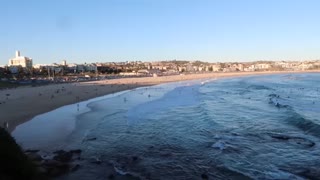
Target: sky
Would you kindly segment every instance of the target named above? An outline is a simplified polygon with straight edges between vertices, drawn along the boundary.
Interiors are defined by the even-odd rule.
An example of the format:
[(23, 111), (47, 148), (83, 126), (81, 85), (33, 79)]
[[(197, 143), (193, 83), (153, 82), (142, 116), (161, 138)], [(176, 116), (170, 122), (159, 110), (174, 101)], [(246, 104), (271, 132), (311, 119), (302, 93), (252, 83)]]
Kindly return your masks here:
[(21, 55), (33, 58), (33, 64), (60, 62), (64, 59), (68, 62), (82, 63), (120, 61), (131, 61), (186, 60), (201, 60), (211, 62), (267, 60), (307, 60), (320, 59), (320, 0), (314, 0), (41, 0), (0, 0), (0, 65), (7, 64), (9, 59), (15, 56), (15, 50), (21, 50)]

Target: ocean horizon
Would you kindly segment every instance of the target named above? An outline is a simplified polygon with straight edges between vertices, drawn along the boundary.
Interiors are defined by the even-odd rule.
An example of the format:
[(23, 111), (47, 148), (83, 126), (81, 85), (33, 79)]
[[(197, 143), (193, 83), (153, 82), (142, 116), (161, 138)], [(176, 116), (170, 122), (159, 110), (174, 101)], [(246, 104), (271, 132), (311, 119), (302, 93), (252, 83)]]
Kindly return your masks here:
[[(320, 152), (319, 148), (320, 126), (320, 73), (304, 73), (299, 74), (282, 74), (185, 81), (138, 88), (112, 94), (65, 106), (35, 117), (31, 120), (16, 127), (12, 134), (18, 143), (25, 149), (38, 149), (44, 154), (61, 149), (82, 149), (81, 168), (75, 172), (62, 176), (56, 179), (106, 179), (109, 175), (104, 173), (105, 169), (111, 166), (120, 176), (131, 174), (125, 178), (152, 179), (201, 179), (204, 175), (210, 179), (295, 179), (318, 178), (320, 166), (318, 162)], [(100, 164), (92, 163), (99, 160)]]

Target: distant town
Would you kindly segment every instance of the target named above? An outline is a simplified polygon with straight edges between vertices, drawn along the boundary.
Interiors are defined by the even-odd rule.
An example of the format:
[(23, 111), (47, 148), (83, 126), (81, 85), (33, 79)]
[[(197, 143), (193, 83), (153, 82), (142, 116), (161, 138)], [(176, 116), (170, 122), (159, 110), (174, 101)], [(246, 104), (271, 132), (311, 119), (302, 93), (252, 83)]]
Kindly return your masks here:
[(245, 62), (217, 62), (213, 63), (198, 61), (171, 60), (152, 62), (133, 61), (121, 62), (108, 62), (86, 63), (82, 64), (70, 63), (66, 60), (61, 60), (61, 63), (45, 64), (33, 64), (33, 60), (29, 57), (21, 56), (20, 52), (17, 50), (15, 56), (9, 60), (8, 65), (0, 66), (0, 81), (28, 81), (33, 80), (56, 81), (76, 81), (95, 80), (103, 78), (120, 77), (132, 77), (161, 76), (194, 73), (207, 73), (214, 72), (218, 73), (229, 72), (242, 72), (265, 71), (295, 71), (316, 70), (320, 70), (320, 60), (308, 61), (267, 61)]

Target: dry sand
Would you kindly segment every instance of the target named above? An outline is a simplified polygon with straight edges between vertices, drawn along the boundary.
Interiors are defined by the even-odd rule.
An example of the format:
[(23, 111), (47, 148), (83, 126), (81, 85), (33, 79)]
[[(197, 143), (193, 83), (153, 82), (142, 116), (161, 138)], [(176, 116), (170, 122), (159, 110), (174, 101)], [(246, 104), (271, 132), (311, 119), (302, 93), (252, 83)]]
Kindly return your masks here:
[(93, 98), (125, 90), (137, 88), (137, 87), (154, 85), (162, 83), (199, 79), (214, 78), (229, 77), (266, 74), (285, 73), (298, 73), (296, 72), (241, 72), (237, 73), (212, 73), (202, 74), (180, 75), (157, 77), (129, 78), (116, 79), (99, 81), (59, 84), (54, 84), (36, 87), (21, 87), (13, 89), (0, 90), (0, 127), (6, 122), (8, 122), (10, 131), (14, 130), (16, 126), (29, 120), (35, 116), (55, 109), (65, 105), (72, 104)]

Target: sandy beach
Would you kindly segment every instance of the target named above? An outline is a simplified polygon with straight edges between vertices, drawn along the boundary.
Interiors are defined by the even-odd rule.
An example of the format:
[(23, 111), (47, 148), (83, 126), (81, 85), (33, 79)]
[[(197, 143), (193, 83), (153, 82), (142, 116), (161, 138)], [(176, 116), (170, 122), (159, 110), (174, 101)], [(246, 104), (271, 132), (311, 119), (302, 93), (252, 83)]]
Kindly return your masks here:
[[(16, 126), (29, 120), (35, 116), (55, 109), (65, 105), (77, 103), (78, 102), (105, 95), (144, 86), (149, 86), (164, 83), (182, 81), (199, 79), (216, 78), (230, 77), (254, 75), (274, 74), (283, 73), (300, 73), (298, 72), (241, 72), (237, 73), (214, 73), (202, 74), (180, 75), (157, 77), (128, 78), (104, 80), (103, 81), (85, 82), (74, 83), (56, 84), (34, 87), (21, 87), (13, 89), (0, 90), (0, 123), (1, 127), (5, 122), (8, 122), (10, 131), (14, 130)], [(318, 71), (309, 71), (313, 73)]]

